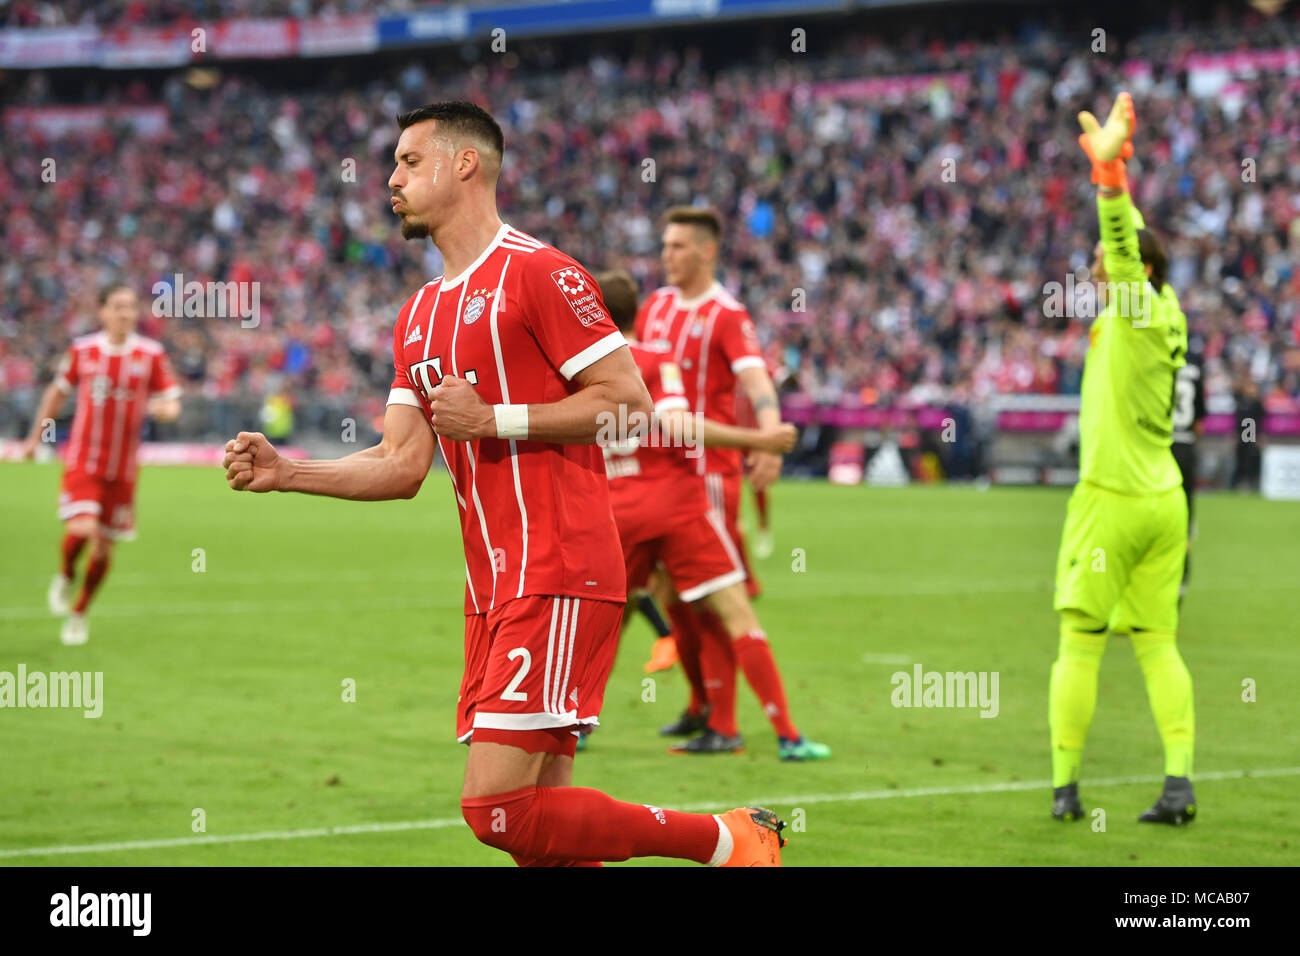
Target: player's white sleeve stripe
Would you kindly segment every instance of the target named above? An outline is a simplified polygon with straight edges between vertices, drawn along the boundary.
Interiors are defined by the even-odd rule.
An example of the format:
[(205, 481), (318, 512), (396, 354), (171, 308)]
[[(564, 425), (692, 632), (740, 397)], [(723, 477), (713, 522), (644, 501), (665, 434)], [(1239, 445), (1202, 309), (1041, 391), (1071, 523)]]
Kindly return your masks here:
[(689, 410), (689, 402), (683, 396), (672, 396), (662, 399), (654, 405), (654, 413), (659, 414), (674, 410)]
[(576, 712), (565, 714), (558, 714), (547, 712), (528, 714), (499, 713), (476, 711), (472, 727), (476, 729), (521, 730), (533, 730), (568, 727), (577, 723)]
[(72, 384), (62, 375), (60, 375), (55, 378), (53, 383), (58, 390), (66, 395), (71, 393), (73, 389)]
[(573, 597), (572, 602), (571, 623), (567, 653), (563, 680), (557, 702), (556, 712), (563, 712), (562, 708), (566, 707), (566, 698), (576, 636), (576, 631), (580, 599)]
[[(522, 531), (522, 555), (519, 571), (519, 582), (516, 597), (522, 597), (525, 585), (525, 577), (529, 551), (529, 528), (528, 517), (522, 491), (517, 451), (517, 441), (509, 438), (508, 442), (514, 486), (520, 515)], [(504, 366), (498, 328), (498, 316), (500, 304), (503, 298), (504, 277), (513, 257), (507, 256), (500, 275), (490, 314), (489, 325), (503, 403), (510, 404), (508, 378)]]
[(566, 654), (569, 615), (571, 611), (571, 599), (564, 598), (559, 626), (557, 630), (558, 644), (553, 678), (551, 682), (551, 694), (548, 698), (546, 709), (553, 713), (559, 713), (560, 709), (557, 701), (560, 691), (560, 681)]
[(743, 356), (733, 361), (730, 366), (733, 373), (738, 373), (746, 369), (754, 367), (765, 367), (766, 364), (763, 358), (756, 356)]
[(413, 390), (406, 388), (392, 388), (387, 400), (386, 405), (400, 404), (414, 407), (423, 410), (421, 403)]
[(621, 347), (626, 346), (626, 341), (621, 332), (614, 331), (581, 351), (562, 364), (559, 371), (565, 378), (571, 380), (576, 373), (587, 367)]
[(170, 399), (179, 398), (183, 395), (183, 388), (179, 385), (174, 385), (150, 394), (150, 398)]

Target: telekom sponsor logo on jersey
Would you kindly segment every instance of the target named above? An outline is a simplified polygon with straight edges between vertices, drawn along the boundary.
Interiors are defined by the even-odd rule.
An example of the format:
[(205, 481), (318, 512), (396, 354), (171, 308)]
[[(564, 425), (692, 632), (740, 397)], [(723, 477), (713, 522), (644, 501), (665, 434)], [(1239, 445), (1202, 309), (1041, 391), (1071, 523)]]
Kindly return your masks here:
[(152, 315), (161, 318), (195, 317), (204, 318), (240, 318), (242, 328), (256, 328), (260, 323), (260, 283), (256, 281), (248, 282), (185, 282), (182, 273), (175, 273), (171, 282), (160, 280), (150, 288), (153, 294)]

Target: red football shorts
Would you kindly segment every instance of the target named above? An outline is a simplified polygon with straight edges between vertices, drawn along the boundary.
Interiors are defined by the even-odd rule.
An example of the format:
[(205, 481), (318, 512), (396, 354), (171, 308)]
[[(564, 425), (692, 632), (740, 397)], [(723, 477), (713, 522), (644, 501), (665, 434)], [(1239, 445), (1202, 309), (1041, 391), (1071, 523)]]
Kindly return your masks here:
[(135, 489), (135, 481), (110, 481), (78, 471), (65, 470), (63, 474), (57, 515), (61, 522), (82, 514), (98, 516), (107, 537), (117, 540), (129, 540), (135, 538), (133, 501)]
[(705, 488), (711, 512), (719, 518), (739, 555), (741, 563), (747, 575), (747, 590), (751, 598), (758, 596), (761, 588), (749, 565), (745, 541), (739, 526), (740, 502), (743, 478), (740, 473), (732, 474), (709, 473), (704, 476)]
[(511, 600), (487, 612), (466, 616), (465, 665), (458, 704), (457, 735), (459, 742), (484, 741), (517, 746), (531, 753), (544, 752), (573, 756), (578, 731), (588, 732), (597, 725), (606, 684), (614, 662), (624, 606), (614, 602), (562, 596), (527, 596)]
[(624, 554), (629, 593), (645, 587), (656, 562), (661, 562), (681, 601), (693, 602), (735, 583), (744, 582), (746, 575), (740, 555), (721, 523), (711, 512), (704, 512), (695, 519), (680, 523), (654, 538), (637, 542), (624, 542)]

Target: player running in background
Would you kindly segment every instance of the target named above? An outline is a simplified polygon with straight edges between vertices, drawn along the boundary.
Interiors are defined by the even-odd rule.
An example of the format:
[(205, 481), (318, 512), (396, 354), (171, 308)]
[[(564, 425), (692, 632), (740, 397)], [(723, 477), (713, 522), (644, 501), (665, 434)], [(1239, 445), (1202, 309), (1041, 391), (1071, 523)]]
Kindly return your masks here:
[[(642, 345), (633, 339), (629, 348), (654, 402), (654, 421), (638, 439), (604, 446), (612, 501), (627, 570), (629, 596), (645, 585), (654, 566), (659, 563), (683, 603), (706, 606), (718, 617), (727, 633), (721, 641), (705, 633), (699, 660), (711, 710), (704, 734), (672, 750), (677, 753), (743, 753), (744, 743), (736, 722), (734, 646), (753, 641), (768, 644), (745, 587), (745, 570), (736, 546), (709, 501), (692, 456), (707, 447), (760, 448), (779, 455), (794, 446), (795, 426), (778, 423), (763, 429), (740, 428), (716, 422), (691, 413), (680, 370), (665, 347)], [(631, 276), (621, 271), (604, 272), (598, 280), (616, 327), (631, 336), (636, 314), (637, 287)], [(788, 715), (788, 705), (778, 677), (771, 701), (793, 733), (778, 739), (779, 754), (784, 760), (829, 758), (830, 748), (800, 736)]]
[[(722, 223), (714, 211), (692, 207), (675, 207), (666, 214), (661, 258), (668, 284), (652, 293), (641, 306), (636, 319), (636, 337), (650, 347), (664, 349), (681, 371), (686, 395), (693, 413), (729, 425), (736, 425), (734, 401), (738, 383), (749, 396), (759, 428), (773, 428), (781, 422), (775, 387), (769, 377), (752, 320), (743, 306), (721, 286), (716, 277)], [(677, 721), (660, 730), (665, 735), (707, 734), (708, 696), (698, 663), (704, 632), (726, 644), (729, 632), (713, 611), (698, 612), (661, 589), (660, 595), (672, 622), (680, 659), (693, 689), (687, 709)], [(724, 525), (744, 563), (744, 540), (738, 522), (742, 478), (742, 454), (735, 448), (704, 449), (694, 464), (703, 481), (713, 513)], [(747, 639), (734, 642), (735, 657), (781, 739), (793, 740), (797, 733), (779, 704), (781, 679), (767, 642)], [(743, 460), (755, 491), (764, 491), (780, 476), (781, 456), (754, 449)], [(746, 563), (747, 587), (751, 595), (757, 593), (758, 585)]]
[[(138, 472), (137, 453), (145, 415), (166, 423), (179, 417), (181, 388), (174, 377), (161, 344), (134, 333), (141, 309), (137, 294), (125, 283), (111, 283), (100, 289), (98, 315), (102, 331), (75, 339), (64, 357), (52, 383), (44, 391), (30, 432), (23, 445), (23, 457), (32, 457), (43, 439), (53, 441), (53, 423), (74, 387), (78, 394), (70, 439), (65, 448), (58, 516), (65, 526), (60, 570), (52, 580), (46, 597), (52, 614), (64, 617), (60, 640), (70, 646), (88, 641), (87, 609), (109, 571), (114, 541), (134, 539), (134, 499)], [(77, 558), (89, 543), (90, 553), (80, 593), (73, 602)]]
[(1107, 305), (1092, 325), (1083, 379), (1080, 417), (1080, 479), (1070, 498), (1058, 559), (1054, 607), (1060, 614), (1060, 653), (1051, 670), (1049, 697), (1055, 819), (1074, 820), (1083, 815), (1078, 788), (1083, 748), (1095, 708), (1100, 665), (1109, 631), (1130, 635), (1164, 748), (1166, 777), (1161, 797), (1139, 820), (1179, 824), (1192, 820), (1197, 811), (1191, 782), (1194, 734), (1192, 681), (1176, 645), (1179, 584), (1186, 554), (1187, 502), (1171, 448), (1177, 372), (1187, 351), (1186, 322), (1174, 291), (1166, 281), (1166, 257), (1159, 237), (1145, 228), (1128, 195), (1124, 161), (1132, 152), (1131, 137), (1136, 124), (1130, 95), (1121, 93), (1104, 128), (1086, 111), (1078, 116), (1085, 133), (1078, 139), (1092, 161), (1101, 235), (1092, 267)]
[[(503, 134), (492, 116), (471, 103), (433, 103), (402, 114), (390, 190), (404, 239), (433, 239), (445, 263), (445, 274), (428, 282), (401, 307), (394, 329), (394, 375), (380, 445), (334, 461), (298, 461), (281, 458), (261, 433), (242, 433), (226, 445), (227, 480), (234, 490), (294, 491), (363, 501), (414, 497), (440, 450), (459, 511), (466, 573), (465, 665), (458, 708), (457, 738), (469, 745), (461, 803), (464, 818), (481, 842), (510, 853), (519, 865), (587, 865), (639, 856), (665, 856), (721, 865), (780, 865), (780, 821), (768, 810), (744, 807), (722, 815), (684, 813), (617, 801), (599, 791), (571, 786), (577, 732), (597, 724), (626, 598), (625, 575), (601, 452), (595, 445), (607, 416), (651, 411), (648, 393), (590, 275), (572, 258), (499, 220), (496, 188), (504, 151)], [(415, 562), (446, 554), (442, 541), (432, 540)]]
[(1188, 507), (1188, 542), (1179, 594), (1180, 604), (1186, 593), (1190, 575), (1190, 547), (1196, 536), (1194, 507), (1197, 478), (1197, 453), (1196, 442), (1201, 430), (1205, 412), (1204, 389), (1204, 366), (1202, 350), (1199, 342), (1191, 342), (1189, 346), (1186, 362), (1177, 372), (1173, 417), (1173, 438), (1172, 451), (1182, 477), (1182, 484)]

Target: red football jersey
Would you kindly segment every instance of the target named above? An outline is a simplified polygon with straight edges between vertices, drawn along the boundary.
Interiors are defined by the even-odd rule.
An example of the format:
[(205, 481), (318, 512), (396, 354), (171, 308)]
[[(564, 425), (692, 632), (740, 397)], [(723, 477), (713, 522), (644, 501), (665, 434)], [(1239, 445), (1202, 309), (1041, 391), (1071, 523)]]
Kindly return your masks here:
[[(467, 270), (455, 278), (440, 277), (426, 284), (402, 307), (394, 331), (395, 376), (388, 401), (421, 408), (428, 418), (430, 394), (446, 373), (468, 380), (487, 404), (552, 403), (579, 390), (574, 375), (627, 343), (606, 312), (596, 282), (582, 266), (558, 250), (504, 224), (490, 244)], [(596, 445), (566, 445), (494, 437), (457, 443), (436, 436), (460, 510), (467, 579), (466, 614), (483, 613), (511, 599), (528, 595), (561, 595), (623, 602), (626, 595), (621, 547), (612, 514), (601, 451)]]
[[(694, 412), (725, 424), (736, 425), (735, 408), (736, 374), (748, 367), (766, 367), (753, 323), (744, 307), (716, 281), (703, 294), (692, 300), (682, 300), (676, 287), (662, 287), (646, 298), (638, 312), (636, 330), (638, 339), (650, 346), (667, 350), (682, 371), (688, 400)], [(712, 448), (693, 461), (698, 473), (740, 474), (742, 470), (742, 452), (732, 448)]]
[(134, 481), (138, 470), (136, 456), (149, 397), (180, 397), (181, 391), (160, 343), (133, 333), (122, 346), (111, 346), (104, 331), (75, 339), (60, 366), (55, 379), (56, 386), (66, 394), (78, 386), (78, 396), (71, 436), (65, 449), (65, 468), (111, 480)]
[[(625, 442), (605, 447), (605, 463), (610, 485), (612, 503), (624, 545), (657, 536), (679, 523), (702, 518), (708, 510), (707, 496), (695, 470), (695, 456), (703, 453), (702, 444), (690, 449), (663, 446), (671, 438), (652, 423), (644, 435), (637, 434)], [(667, 349), (634, 343), (629, 347), (653, 401), (656, 413), (689, 408), (679, 367), (673, 362)]]

